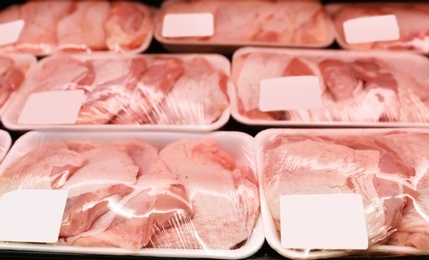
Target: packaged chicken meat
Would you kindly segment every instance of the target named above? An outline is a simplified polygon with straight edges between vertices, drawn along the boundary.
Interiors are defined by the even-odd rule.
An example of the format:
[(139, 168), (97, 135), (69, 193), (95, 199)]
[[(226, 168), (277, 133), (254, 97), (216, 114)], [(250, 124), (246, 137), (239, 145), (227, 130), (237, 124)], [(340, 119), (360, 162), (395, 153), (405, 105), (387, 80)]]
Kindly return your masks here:
[(115, 129), (170, 130), (209, 131), (219, 128), (229, 120), (229, 98), (227, 94), (228, 85), (232, 84), (229, 79), (230, 63), (225, 57), (216, 54), (198, 55), (189, 54), (183, 55), (151, 54), (145, 55), (123, 54), (97, 55), (93, 54), (67, 55), (62, 54), (52, 56), (42, 60), (16, 99), (5, 114), (4, 125), (11, 129), (62, 129), (66, 128), (81, 129)]
[(255, 48), (248, 47), (238, 50), (233, 56), (231, 77), (236, 86), (230, 90), (231, 104), (231, 114), (240, 122), (253, 125), (274, 125), (278, 126), (295, 125), (344, 126), (383, 126), (387, 127), (410, 126), (426, 126), (429, 121), (429, 93), (428, 76), (429, 62), (424, 56), (407, 52), (372, 51), (310, 50)]
[(254, 159), (253, 138), (247, 134), (235, 132), (213, 132), (209, 134), (136, 132), (48, 132), (28, 132), (16, 141), (0, 168), (0, 201), (13, 191), (37, 190), (68, 191), (64, 211), (57, 230), (58, 238), (54, 243), (22, 243), (0, 242), (0, 249), (26, 249), (49, 252), (74, 252), (92, 254), (116, 254), (165, 257), (190, 257), (236, 259), (248, 257), (256, 252), (264, 242), (262, 223), (259, 219), (259, 195)]
[(0, 164), (6, 155), (12, 143), (12, 140), (8, 132), (5, 131), (0, 129)]
[(18, 5), (10, 6), (0, 12), (0, 27), (2, 33), (7, 33), (17, 37), (0, 40), (0, 52), (21, 52), (34, 54), (42, 56), (58, 52), (96, 52), (100, 51), (123, 52), (141, 52), (147, 49), (152, 39), (153, 31), (153, 10), (144, 4), (130, 1), (75, 1), (68, 0), (64, 1), (31, 1)]
[(210, 52), (215, 51), (225, 53), (231, 53), (240, 46), (256, 45), (261, 46), (294, 46), (319, 48), (328, 46), (333, 43), (334, 39), (331, 23), (327, 14), (319, 1), (282, 1), (260, 0), (256, 1), (224, 0), (207, 1), (203, 0), (189, 1), (166, 1), (162, 4), (160, 12), (156, 19), (154, 37), (169, 50), (175, 52)]
[(332, 20), (335, 31), (335, 36), (337, 41), (342, 48), (360, 50), (369, 50), (373, 49), (384, 50), (407, 50), (422, 53), (429, 53), (429, 42), (427, 25), (429, 21), (429, 5), (422, 3), (411, 3), (403, 0), (403, 3), (358, 3), (336, 4), (328, 4), (326, 8)]
[[(387, 129), (308, 129), (295, 130), (289, 129), (270, 129), (260, 132), (256, 137), (256, 153), (260, 186), (261, 201), (261, 209), (267, 241), (278, 253), (293, 259), (304, 258), (309, 259), (338, 257), (348, 255), (376, 254), (389, 255), (397, 254), (424, 255), (429, 254), (428, 217), (429, 168), (428, 163), (429, 132), (421, 129), (404, 128), (400, 129), (387, 128)], [(363, 227), (366, 234), (366, 248), (358, 250), (331, 250), (300, 247), (294, 248), (283, 247), (282, 233), (288, 225), (300, 225), (300, 220), (285, 225), (285, 219), (290, 219), (289, 204), (284, 204), (285, 198), (313, 196), (323, 197), (328, 194), (337, 196), (356, 194), (361, 198)], [(310, 203), (301, 205), (300, 211), (306, 207), (312, 207)], [(344, 240), (354, 240), (346, 234)], [(353, 223), (350, 227), (356, 227), (359, 223)], [(352, 210), (347, 205), (345, 210)], [(320, 217), (324, 214), (320, 212)]]
[(36, 58), (34, 56), (25, 54), (0, 54), (0, 117), (2, 116), (10, 102), (14, 97), (16, 93), (21, 86), (24, 82), (27, 76), (35, 66), (36, 62)]

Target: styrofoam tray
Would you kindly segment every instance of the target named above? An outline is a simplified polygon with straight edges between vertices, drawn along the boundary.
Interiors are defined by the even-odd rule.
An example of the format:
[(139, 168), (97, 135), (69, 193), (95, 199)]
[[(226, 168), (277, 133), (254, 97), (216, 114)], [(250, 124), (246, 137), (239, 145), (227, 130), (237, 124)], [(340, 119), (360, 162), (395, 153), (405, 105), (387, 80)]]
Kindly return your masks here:
[(255, 146), (256, 162), (258, 174), (261, 204), (261, 211), (265, 236), (268, 243), (274, 250), (283, 256), (293, 259), (315, 259), (341, 257), (348, 255), (364, 254), (377, 255), (429, 255), (429, 252), (422, 251), (412, 247), (387, 245), (375, 245), (364, 251), (326, 251), (302, 252), (284, 248), (281, 246), (280, 235), (275, 226), (274, 221), (269, 208), (265, 199), (265, 195), (262, 186), (262, 173), (263, 171), (261, 162), (263, 154), (263, 147), (266, 142), (279, 135), (296, 134), (310, 136), (342, 136), (351, 135), (362, 136), (387, 133), (394, 131), (429, 133), (429, 130), (418, 128), (409, 128), (395, 129), (391, 128), (365, 129), (360, 128), (350, 129), (319, 129), (315, 128), (311, 129), (282, 129), (267, 129), (260, 132), (255, 136)]
[(170, 39), (163, 37), (161, 33), (163, 21), (163, 10), (174, 2), (189, 2), (186, 0), (170, 0), (162, 3), (161, 7), (155, 18), (154, 38), (164, 46), (169, 52), (198, 52), (202, 53), (213, 52), (228, 54), (232, 53), (239, 48), (245, 46), (283, 47), (290, 47), (313, 48), (324, 48), (329, 46), (334, 43), (334, 29), (330, 19), (328, 19), (329, 35), (325, 41), (317, 44), (282, 43), (255, 41), (248, 41), (236, 42), (230, 41), (226, 42), (220, 41), (200, 41), (193, 39), (190, 40), (186, 39)]
[[(37, 68), (42, 68), (43, 63), (62, 55), (58, 54), (46, 58), (40, 61), (37, 67), (26, 83), (21, 89), (18, 96), (10, 105), (3, 117), (3, 123), (6, 128), (14, 130), (88, 130), (92, 131), (105, 130), (142, 130), (165, 131), (174, 131), (176, 130), (193, 132), (212, 131), (220, 128), (227, 123), (230, 117), (230, 107), (226, 108), (218, 119), (210, 124), (204, 125), (128, 125), (100, 124), (76, 125), (20, 125), (17, 121), (22, 110), (29, 96), (32, 92), (31, 79), (33, 74), (37, 73)], [(190, 60), (196, 57), (202, 57), (209, 61), (211, 65), (214, 69), (224, 72), (228, 77), (230, 74), (230, 62), (226, 57), (216, 54), (129, 54), (100, 54), (84, 54), (68, 55), (79, 60), (90, 60), (117, 59), (141, 56), (150, 59), (158, 57), (172, 57), (184, 60)], [(229, 79), (227, 83), (229, 89), (232, 83)]]
[[(357, 58), (375, 58), (387, 64), (396, 70), (399, 70), (412, 76), (421, 85), (429, 88), (429, 74), (426, 73), (429, 69), (429, 60), (422, 55), (410, 52), (394, 52), (378, 50), (366, 51), (330, 50), (284, 49), (286, 48), (270, 48), (244, 47), (235, 52), (232, 59), (232, 70), (231, 74), (235, 74), (234, 60), (240, 56), (254, 52), (265, 53), (284, 54), (296, 57), (304, 58), (323, 59), (329, 58), (347, 61), (351, 61)], [(228, 89), (228, 93), (230, 97), (231, 111), (231, 116), (240, 122), (247, 125), (280, 127), (291, 126), (322, 127), (429, 127), (428, 123), (383, 122), (369, 122), (323, 121), (300, 121), (278, 120), (250, 119), (238, 112), (238, 99), (235, 84)]]
[[(158, 9), (148, 5), (145, 5), (152, 13), (150, 18), (152, 22), (151, 29), (147, 33), (145, 38), (142, 43), (138, 48), (130, 50), (122, 50), (118, 51), (112, 50), (102, 50), (104, 51), (96, 50), (86, 50), (77, 51), (82, 53), (87, 52), (85, 53), (102, 54), (115, 53), (119, 54), (124, 53), (136, 54), (144, 52), (148, 49), (152, 41), (154, 32), (154, 18), (158, 10)], [(28, 53), (39, 57), (43, 57), (51, 55), (63, 53), (70, 54), (74, 53), (74, 51), (64, 51), (59, 48), (52, 51), (53, 52), (45, 53)], [(0, 48), (0, 53), (20, 53), (13, 46)], [(144, 5), (143, 3), (139, 4)]]
[(12, 140), (11, 137), (8, 132), (5, 131), (0, 129), (0, 164), (6, 155), (12, 144)]
[[(354, 3), (332, 3), (325, 5), (325, 9), (331, 18), (331, 23), (335, 40), (341, 48), (351, 50), (365, 50), (369, 47), (376, 42), (371, 43), (355, 44), (350, 44), (346, 42), (343, 36), (341, 36), (337, 29), (333, 15), (341, 8), (345, 6), (371, 6), (378, 5), (387, 6), (385, 5), (391, 6), (395, 6), (408, 5), (412, 4), (424, 7), (429, 10), (429, 5), (421, 2), (406, 1), (402, 1), (402, 3), (398, 2), (392, 2), (387, 4), (386, 2), (376, 2)], [(417, 53), (427, 54), (429, 53), (429, 49), (425, 50), (412, 50)], [(402, 24), (399, 24), (400, 29)], [(394, 51), (393, 49), (388, 51)]]
[[(23, 135), (16, 141), (0, 167), (0, 173), (14, 161), (33, 149), (45, 142), (52, 141), (79, 140), (89, 140), (102, 143), (104, 142), (126, 140), (133, 138), (140, 138), (152, 145), (161, 148), (174, 141), (183, 140), (199, 140), (206, 137), (214, 138), (217, 141), (221, 148), (232, 155), (238, 164), (246, 165), (250, 167), (256, 176), (256, 167), (254, 159), (254, 148), (253, 137), (247, 134), (239, 132), (231, 132), (191, 133), (135, 132), (62, 132), (55, 131), (51, 132), (48, 131), (44, 132), (32, 131)], [(237, 259), (246, 258), (257, 252), (262, 246), (265, 240), (262, 225), (261, 217), (259, 216), (251, 236), (240, 248), (232, 250), (208, 250), (186, 249), (163, 249), (145, 248), (135, 252), (119, 248), (97, 247), (85, 247), (42, 244), (8, 243), (0, 242), (0, 250), (25, 250), (49, 252), (91, 254), (114, 255), (131, 255), (159, 257), (213, 258), (224, 259)]]
[(24, 86), (27, 77), (31, 74), (35, 67), (37, 62), (37, 60), (35, 56), (29, 54), (7, 53), (2, 53), (0, 56), (11, 58), (15, 62), (17, 67), (21, 68), (25, 75), (25, 77), (24, 81), (18, 89), (17, 91), (12, 92), (10, 96), (6, 102), (1, 108), (0, 106), (0, 118), (1, 118), (10, 104), (13, 99), (17, 94), (22, 86)]

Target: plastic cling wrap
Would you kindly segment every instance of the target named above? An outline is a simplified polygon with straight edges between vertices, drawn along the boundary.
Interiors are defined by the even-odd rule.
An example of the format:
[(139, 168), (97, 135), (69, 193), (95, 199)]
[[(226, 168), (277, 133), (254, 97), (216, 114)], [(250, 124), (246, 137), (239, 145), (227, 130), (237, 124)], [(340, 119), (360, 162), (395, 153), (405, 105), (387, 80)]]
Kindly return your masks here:
[[(160, 13), (157, 17), (154, 36), (169, 49), (175, 51), (214, 50), (229, 52), (235, 48), (247, 45), (318, 47), (325, 47), (331, 44), (334, 39), (329, 18), (322, 5), (317, 1), (268, 1), (264, 0), (258, 1), (220, 0), (210, 1), (166, 1), (161, 7)], [(167, 15), (190, 14), (204, 14), (213, 15), (213, 26), (214, 34), (210, 36), (176, 36), (164, 35), (163, 30), (166, 25), (165, 20)]]
[(12, 143), (12, 140), (8, 132), (4, 131), (5, 130), (0, 130), (0, 163), (6, 155)]
[[(409, 50), (424, 53), (429, 53), (429, 47), (428, 28), (426, 25), (429, 20), (429, 5), (421, 3), (356, 3), (354, 4), (329, 4), (326, 8), (330, 15), (335, 29), (336, 39), (343, 48), (365, 50), (375, 49), (382, 50)], [(399, 27), (399, 39), (392, 40), (361, 42), (363, 43), (347, 43), (345, 36), (345, 31), (343, 26), (344, 22), (353, 19), (380, 16), (384, 15), (393, 15), (397, 22), (396, 26)], [(374, 26), (383, 26), (380, 24), (374, 24)]]
[[(428, 202), (427, 198), (429, 175), (428, 157), (429, 135), (427, 131), (415, 129), (320, 129), (302, 130), (268, 129), (256, 135), (256, 152), (262, 202), (261, 206), (267, 240), (272, 247), (282, 255), (293, 258), (321, 258), (336, 257), (351, 254), (428, 254)], [(323, 194), (353, 194), (362, 195), (369, 249), (361, 251), (340, 251), (284, 248), (280, 244), (280, 197), (284, 195)]]
[[(60, 55), (52, 56), (42, 60), (38, 65), (35, 72), (23, 88), (20, 96), (12, 105), (6, 114), (4, 122), (6, 127), (16, 129), (65, 128), (106, 129), (127, 129), (131, 128), (146, 129), (162, 129), (209, 130), (219, 128), (229, 119), (229, 98), (227, 93), (230, 63), (225, 57), (213, 54), (200, 55), (91, 55)], [(77, 118), (73, 124), (46, 123), (19, 121), (20, 115), (29, 99), (30, 95), (48, 91), (80, 91), (84, 91), (84, 97)]]
[[(237, 120), (247, 124), (262, 125), (300, 125), (357, 126), (409, 126), (426, 125), (429, 121), (429, 93), (427, 71), (429, 64), (425, 58), (417, 54), (401, 52), (384, 52), (380, 51), (360, 52), (329, 50), (298, 50), (251, 48), (244, 48), (237, 51), (234, 55), (232, 65), (232, 79), (235, 84), (235, 89), (230, 93), (232, 106), (231, 113)], [(301, 107), (292, 108), (285, 110), (275, 108), (263, 112), (259, 106), (262, 99), (261, 90), (261, 82), (266, 79), (291, 78), (295, 77), (310, 77), (318, 79), (316, 89), (319, 93), (320, 103), (318, 107), (304, 107), (311, 102), (307, 97), (310, 93), (302, 93), (299, 97)], [(294, 99), (288, 95), (282, 94), (276, 89), (271, 92), (272, 98), (282, 99), (283, 104), (293, 103)], [(288, 87), (294, 87), (296, 92), (305, 86), (296, 84)]]
[(0, 24), (6, 24), (17, 21), (23, 21), (24, 25), (15, 42), (0, 46), (0, 52), (24, 52), (39, 55), (48, 55), (58, 51), (73, 52), (86, 52), (103, 51), (126, 52), (130, 51), (139, 52), (146, 50), (152, 38), (153, 28), (153, 11), (146, 5), (135, 2), (84, 1), (67, 1), (32, 1), (19, 5), (11, 6), (0, 12)]
[(7, 106), (16, 93), (23, 84), (27, 76), (34, 67), (36, 63), (36, 58), (30, 55), (20, 54), (1, 54), (0, 57), (0, 117), (3, 114)]
[(125, 254), (149, 256), (238, 258), (250, 256), (261, 247), (264, 240), (259, 220), (259, 205), (258, 184), (256, 180), (252, 137), (239, 133), (218, 132), (207, 134), (117, 132), (113, 133), (53, 132), (29, 132), (16, 141), (0, 170), (0, 194), (23, 189), (68, 190), (68, 197), (61, 225), (58, 242), (54, 244), (0, 243), (0, 249), (26, 249), (47, 251), (110, 254)]

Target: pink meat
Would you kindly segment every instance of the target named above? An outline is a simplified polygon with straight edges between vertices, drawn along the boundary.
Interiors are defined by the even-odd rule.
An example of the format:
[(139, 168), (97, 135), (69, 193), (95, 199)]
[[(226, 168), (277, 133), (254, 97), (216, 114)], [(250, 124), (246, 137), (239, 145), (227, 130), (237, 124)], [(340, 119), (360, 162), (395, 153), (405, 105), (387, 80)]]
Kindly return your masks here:
[(44, 61), (38, 68), (37, 74), (31, 79), (31, 86), (39, 91), (74, 89), (79, 89), (85, 86), (92, 84), (95, 77), (93, 67), (89, 63), (72, 58), (68, 56), (60, 56)]
[(152, 14), (150, 9), (144, 5), (131, 2), (115, 2), (111, 4), (111, 10), (110, 15), (105, 24), (106, 38), (106, 45), (111, 50), (132, 50), (141, 46), (144, 42), (148, 34), (152, 29)]
[(241, 56), (233, 60), (232, 79), (237, 87), (237, 96), (239, 99), (239, 110), (242, 114), (250, 116), (253, 118), (273, 118), (268, 114), (260, 112), (259, 107), (259, 85), (261, 80), (266, 79), (280, 77), (282, 76), (286, 69), (291, 57), (283, 54), (261, 53), (255, 53), (257, 52)]
[(95, 73), (95, 78), (93, 84), (86, 89), (86, 94), (85, 99), (78, 116), (77, 124), (103, 124), (108, 122), (127, 106), (139, 79), (146, 69), (146, 61), (141, 57), (126, 59), (115, 59), (96, 61), (92, 62)]
[(71, 237), (64, 239), (64, 242), (71, 245), (90, 246), (115, 246), (125, 248), (132, 250), (137, 250), (147, 245), (151, 237), (156, 230), (164, 228), (169, 228), (174, 221), (182, 219), (185, 221), (193, 217), (193, 210), (187, 194), (182, 184), (178, 181), (177, 176), (171, 173), (160, 159), (158, 155), (158, 149), (138, 139), (133, 139), (123, 143), (118, 143), (131, 157), (134, 162), (139, 166), (139, 170), (137, 182), (133, 186), (133, 191), (121, 199), (111, 200), (107, 202), (108, 211), (96, 220), (89, 230)]
[(203, 58), (195, 58), (190, 61), (185, 62), (185, 71), (175, 83), (173, 88), (168, 94), (161, 105), (156, 107), (150, 117), (150, 123), (165, 125), (206, 125), (215, 122), (221, 115), (228, 106), (229, 102), (226, 92), (227, 77), (224, 73), (212, 68), (211, 64)]
[(7, 57), (0, 57), (0, 109), (4, 105), (9, 98), (13, 91), (17, 90), (23, 82), (25, 78), (24, 72), (17, 68), (13, 60)]
[(52, 1), (43, 1), (37, 2), (30, 2), (23, 4), (20, 8), (20, 19), (24, 20), (25, 24), (18, 40), (15, 44), (15, 48), (20, 51), (31, 52), (29, 53), (45, 54), (50, 53), (56, 49), (57, 44), (56, 25), (61, 18), (67, 15), (71, 12), (73, 6), (73, 2), (67, 1), (54, 2)]
[[(361, 194), (364, 200), (369, 242), (373, 244), (385, 240), (400, 219), (400, 212), (406, 201), (402, 198), (396, 198), (396, 194), (402, 194), (402, 188), (398, 183), (383, 179), (377, 176), (381, 159), (378, 149), (363, 149), (351, 148), (344, 145), (334, 143), (328, 138), (297, 136), (284, 136), (280, 135), (265, 145), (262, 157), (262, 182), (265, 198), (275, 222), (277, 230), (280, 230), (280, 210), (279, 203), (281, 195), (296, 194), (309, 194), (354, 193)], [(384, 198), (383, 203), (379, 202), (380, 197)]]
[(110, 11), (110, 3), (103, 1), (84, 1), (80, 2), (75, 2), (73, 12), (69, 15), (63, 17), (57, 24), (57, 35), (59, 48), (67, 50), (102, 50), (106, 49), (106, 36), (103, 29), (104, 25), (108, 18)]
[(20, 10), (18, 5), (13, 5), (5, 9), (0, 12), (0, 24), (10, 22), (15, 21), (20, 19)]
[(259, 211), (258, 190), (256, 183), (248, 169), (238, 168), (232, 157), (221, 149), (214, 140), (207, 139), (199, 141), (178, 141), (170, 144), (161, 150), (160, 156), (167, 166), (173, 173), (178, 175), (178, 179), (183, 183), (189, 195), (196, 214), (190, 222), (177, 225), (167, 229), (161, 229), (151, 238), (151, 245), (156, 248), (187, 248), (210, 249), (232, 249), (248, 239), (251, 234)]
[(83, 152), (81, 154), (88, 161), (86, 165), (75, 172), (66, 182), (62, 188), (69, 190), (69, 198), (71, 198), (85, 193), (92, 192), (116, 184), (127, 184), (131, 185), (135, 183), (137, 174), (139, 169), (124, 149), (119, 146), (106, 144), (107, 145), (101, 145)]
[(86, 164), (86, 158), (79, 154), (69, 149), (65, 143), (61, 142), (51, 142), (53, 143), (44, 144), (27, 153), (22, 157), (18, 159), (13, 163), (2, 173), (0, 177), (2, 185), (1, 185), (0, 195), (8, 191), (18, 189), (53, 189), (62, 188), (71, 176)]
[(181, 76), (184, 70), (183, 61), (175, 58), (157, 58), (148, 64), (148, 68), (140, 79), (129, 100), (127, 105), (111, 122), (115, 124), (129, 124), (156, 123), (149, 120), (153, 109), (164, 100), (168, 92), (170, 92), (179, 76)]

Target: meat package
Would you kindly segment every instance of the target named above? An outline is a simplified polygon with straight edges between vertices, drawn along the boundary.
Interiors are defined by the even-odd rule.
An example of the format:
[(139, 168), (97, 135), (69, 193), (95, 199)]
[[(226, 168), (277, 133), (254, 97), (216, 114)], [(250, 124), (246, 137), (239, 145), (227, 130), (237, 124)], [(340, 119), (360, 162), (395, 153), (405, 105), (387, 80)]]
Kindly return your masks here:
[[(429, 67), (429, 61), (424, 57), (414, 53), (371, 51), (311, 50), (255, 48), (250, 47), (238, 50), (233, 56), (231, 77), (236, 86), (231, 94), (231, 115), (245, 124), (262, 125), (294, 125), (353, 126), (391, 126), (426, 125), (429, 121), (429, 88), (427, 71)], [(297, 77), (308, 77), (317, 79), (316, 90), (321, 92), (316, 94), (320, 101), (320, 105), (316, 107), (305, 107), (307, 101), (306, 96), (310, 93), (304, 93), (298, 98), (303, 100), (304, 107), (293, 108), (285, 110), (275, 109), (262, 111), (260, 105), (261, 99), (261, 81), (268, 79), (289, 79)], [(294, 102), (289, 95), (272, 92), (272, 96), (280, 98), (283, 105)], [(286, 87), (297, 91), (305, 86), (298, 83)]]
[[(349, 254), (375, 253), (390, 254), (425, 254), (429, 253), (428, 216), (429, 169), (428, 164), (429, 131), (405, 128), (401, 129), (386, 128), (386, 129), (337, 129), (318, 129), (304, 130), (270, 129), (260, 132), (256, 137), (256, 153), (262, 202), (261, 208), (267, 240), (271, 246), (281, 254), (293, 258), (323, 258), (343, 256)], [(352, 194), (361, 194), (363, 201), (365, 218), (369, 247), (367, 251), (346, 251), (312, 250), (308, 253), (297, 249), (286, 249), (281, 247), (278, 235), (280, 231), (280, 197), (287, 195), (318, 194)]]
[[(130, 128), (145, 129), (167, 129), (212, 130), (226, 123), (229, 118), (229, 99), (227, 95), (227, 88), (229, 84), (230, 62), (224, 57), (216, 54), (198, 55), (154, 55), (121, 55), (115, 54), (107, 55), (82, 54), (78, 55), (54, 55), (42, 60), (37, 67), (20, 94), (5, 114), (4, 121), (5, 126), (12, 129), (58, 128), (113, 129), (126, 129)], [(21, 124), (18, 118), (31, 94), (49, 91), (71, 91), (84, 90), (84, 99), (74, 125), (57, 125)]]
[[(154, 37), (168, 49), (172, 51), (192, 51), (196, 50), (230, 52), (240, 46), (250, 45), (279, 46), (326, 47), (333, 43), (334, 39), (331, 23), (328, 15), (319, 1), (282, 1), (262, 0), (256, 1), (224, 0), (207, 1), (203, 0), (193, 1), (165, 1), (156, 20)], [(169, 15), (176, 15), (179, 14), (211, 14), (213, 18), (213, 26), (214, 34), (210, 36), (170, 36), (163, 33), (165, 17)]]
[(0, 129), (0, 164), (6, 155), (12, 143), (12, 141), (11, 137), (8, 132), (5, 131)]
[(2, 116), (6, 108), (10, 101), (15, 95), (17, 91), (23, 84), (27, 76), (34, 67), (36, 63), (36, 59), (34, 56), (23, 54), (0, 54), (0, 116)]
[(67, 190), (68, 196), (57, 243), (36, 245), (28, 244), (0, 243), (0, 248), (7, 249), (29, 246), (34, 250), (106, 254), (129, 254), (147, 256), (239, 258), (250, 256), (262, 246), (264, 238), (259, 222), (259, 194), (254, 162), (253, 138), (244, 133), (216, 132), (207, 134), (112, 132), (29, 132), (16, 141), (0, 169), (0, 196), (12, 191), (28, 189)]
[[(366, 50), (376, 49), (381, 50), (408, 50), (423, 53), (429, 53), (429, 46), (428, 29), (425, 25), (429, 23), (429, 5), (422, 3), (407, 3), (371, 3), (337, 4), (329, 4), (326, 8), (331, 17), (335, 30), (336, 39), (340, 46), (347, 49)], [(346, 39), (345, 34), (344, 23), (349, 20), (363, 18), (392, 15), (396, 18), (396, 22), (387, 26), (399, 28), (399, 39), (388, 39), (386, 40), (350, 43)], [(384, 26), (381, 24), (374, 24), (374, 26)], [(365, 32), (360, 33), (365, 34)]]
[(153, 29), (153, 9), (141, 3), (121, 1), (116, 2), (102, 1), (66, 1), (32, 1), (19, 5), (13, 5), (0, 12), (0, 24), (6, 24), (17, 21), (24, 21), (24, 25), (16, 42), (0, 46), (0, 52), (22, 52), (40, 55), (48, 55), (58, 51), (75, 52), (109, 51), (118, 52), (140, 52), (147, 49), (152, 39)]

